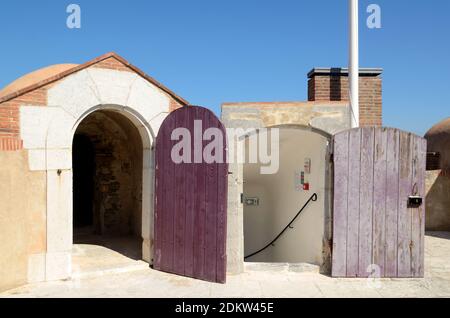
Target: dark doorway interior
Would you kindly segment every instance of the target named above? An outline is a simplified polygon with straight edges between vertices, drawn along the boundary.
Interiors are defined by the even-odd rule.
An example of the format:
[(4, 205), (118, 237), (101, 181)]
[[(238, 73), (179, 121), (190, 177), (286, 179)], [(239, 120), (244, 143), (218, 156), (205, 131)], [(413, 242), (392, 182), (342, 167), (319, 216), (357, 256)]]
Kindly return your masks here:
[(88, 136), (78, 134), (74, 136), (73, 151), (73, 218), (74, 229), (81, 228), (92, 227), (94, 223), (93, 216), (94, 185), (95, 167), (95, 152), (93, 144)]
[(143, 149), (142, 140), (139, 132), (130, 120), (117, 112), (104, 110), (92, 113), (83, 120), (78, 127), (74, 137), (73, 148), (73, 233), (74, 249), (72, 255), (74, 268), (81, 270), (88, 268), (114, 267), (123, 264), (130, 264), (129, 260), (142, 260), (142, 203)]

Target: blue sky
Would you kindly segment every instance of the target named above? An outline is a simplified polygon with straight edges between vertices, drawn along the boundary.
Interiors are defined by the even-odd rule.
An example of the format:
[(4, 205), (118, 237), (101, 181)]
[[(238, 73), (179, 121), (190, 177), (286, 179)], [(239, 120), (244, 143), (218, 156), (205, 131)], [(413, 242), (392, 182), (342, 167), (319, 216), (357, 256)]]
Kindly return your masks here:
[[(2, 47), (0, 54), (0, 86), (4, 86), (21, 75), (47, 65), (61, 63), (82, 63), (110, 51), (116, 52), (194, 104), (208, 107), (220, 114), (220, 103), (235, 101), (293, 101), (307, 99), (307, 71), (316, 66), (347, 66), (347, 0), (188, 0), (143, 1), (135, 0), (75, 0), (69, 1), (57, 0), (25, 1), (0, 1), (0, 36)], [(361, 26), (360, 35), (361, 67), (384, 67), (384, 111), (384, 125), (396, 127), (423, 135), (432, 125), (450, 115), (450, 1), (446, 0), (374, 0), (370, 1), (360, 0)], [(372, 30), (365, 27), (366, 7), (373, 2), (382, 7), (382, 30)], [(82, 11), (82, 29), (72, 31), (66, 27), (66, 6), (71, 3), (80, 4)]]

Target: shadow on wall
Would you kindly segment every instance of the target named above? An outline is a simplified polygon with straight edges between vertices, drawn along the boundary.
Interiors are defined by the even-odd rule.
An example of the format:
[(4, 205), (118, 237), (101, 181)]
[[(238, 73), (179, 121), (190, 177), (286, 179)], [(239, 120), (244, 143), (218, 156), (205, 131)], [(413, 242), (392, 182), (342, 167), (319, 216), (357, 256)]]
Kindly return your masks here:
[(436, 170), (434, 171), (427, 171), (427, 175), (426, 180), (427, 184), (426, 209), (426, 231), (450, 231), (450, 170)]
[[(343, 100), (342, 92), (341, 77), (340, 75), (332, 75), (330, 78), (330, 101), (339, 101)], [(332, 72), (333, 73), (339, 74), (342, 70), (339, 68), (334, 68), (333, 67)]]

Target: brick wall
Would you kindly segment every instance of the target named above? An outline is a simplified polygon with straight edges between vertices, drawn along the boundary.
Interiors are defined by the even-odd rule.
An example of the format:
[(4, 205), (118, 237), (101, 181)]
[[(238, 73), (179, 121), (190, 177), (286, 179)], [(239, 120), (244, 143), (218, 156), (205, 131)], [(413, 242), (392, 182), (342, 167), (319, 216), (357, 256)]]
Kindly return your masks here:
[[(360, 100), (360, 126), (382, 126), (382, 71), (379, 69), (361, 69), (359, 81), (360, 91), (359, 102)], [(308, 101), (348, 101), (348, 72), (344, 69), (314, 69), (308, 75)]]
[(119, 61), (115, 58), (111, 57), (92, 65), (92, 67), (97, 68), (109, 69), (113, 70), (124, 71), (133, 72), (133, 70), (126, 65)]
[(47, 105), (47, 91), (48, 87), (43, 87), (0, 104), (0, 151), (15, 151), (23, 149), (23, 143), (20, 137), (20, 106), (27, 105), (43, 106)]
[(183, 107), (183, 105), (173, 98), (170, 98), (169, 111), (170, 112), (172, 112), (177, 109)]

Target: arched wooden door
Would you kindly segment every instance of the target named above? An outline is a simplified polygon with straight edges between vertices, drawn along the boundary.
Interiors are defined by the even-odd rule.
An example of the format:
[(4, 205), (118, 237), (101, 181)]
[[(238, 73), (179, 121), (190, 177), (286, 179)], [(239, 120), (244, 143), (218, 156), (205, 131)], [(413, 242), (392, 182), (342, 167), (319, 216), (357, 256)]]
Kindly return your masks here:
[(191, 106), (178, 109), (167, 117), (160, 128), (156, 141), (155, 229), (154, 269), (213, 282), (226, 283), (226, 239), (227, 187), (228, 165), (226, 161), (226, 135), (224, 126), (210, 110), (200, 107)]

